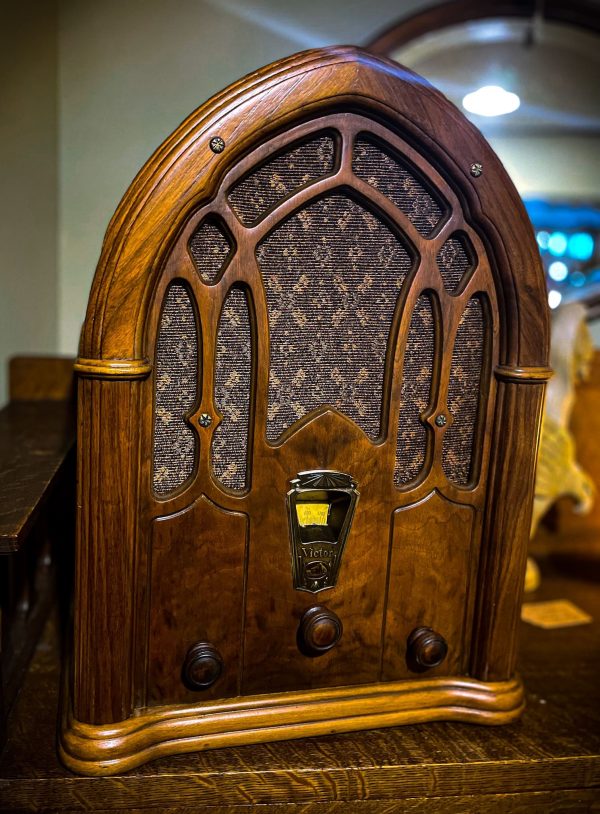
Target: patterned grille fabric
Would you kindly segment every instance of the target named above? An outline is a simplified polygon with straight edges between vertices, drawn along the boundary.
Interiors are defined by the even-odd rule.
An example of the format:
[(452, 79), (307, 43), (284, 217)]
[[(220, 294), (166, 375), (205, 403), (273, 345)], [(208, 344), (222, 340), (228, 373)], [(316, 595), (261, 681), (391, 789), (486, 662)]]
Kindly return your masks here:
[(386, 346), (397, 298), (412, 261), (399, 239), (377, 218), (354, 201), (340, 194), (333, 194), (310, 204), (275, 229), (258, 247), (257, 258), (262, 273), (268, 307), (271, 349), (267, 430), (267, 439), (272, 440), (318, 405), (330, 404), (349, 416), (373, 439), (380, 433), (380, 414)]
[(472, 268), (472, 263), (464, 245), (464, 238), (461, 236), (453, 236), (444, 243), (437, 256), (437, 262), (446, 290), (451, 293), (457, 289), (465, 273)]
[(332, 172), (335, 162), (334, 142), (331, 136), (323, 135), (275, 157), (243, 179), (229, 192), (229, 203), (243, 224), (248, 225), (253, 223), (263, 216), (276, 204), (300, 188)]
[(452, 357), (448, 395), (448, 408), (453, 417), (453, 421), (446, 431), (443, 447), (442, 458), (443, 469), (448, 479), (460, 485), (468, 484), (471, 473), (471, 467), (473, 440), (480, 397), (480, 385), (483, 357), (484, 333), (483, 311), (480, 299), (473, 298), (469, 302), (462, 316), (456, 338)]
[(156, 493), (164, 495), (180, 487), (192, 474), (195, 463), (196, 441), (194, 433), (184, 420), (184, 416), (193, 406), (196, 400), (198, 384), (198, 337), (195, 313), (187, 290), (182, 284), (171, 284), (166, 296), (161, 317), (156, 349), (155, 374), (155, 396), (153, 462), (153, 486)]
[(435, 329), (432, 305), (428, 296), (422, 294), (417, 301), (413, 313), (405, 350), (396, 453), (394, 478), (395, 484), (399, 486), (414, 480), (420, 472), (425, 461), (427, 434), (426, 426), (420, 421), (420, 415), (428, 406), (430, 401), (435, 341)]
[(417, 179), (409, 165), (396, 156), (387, 153), (365, 138), (358, 138), (355, 144), (353, 158), (353, 171), (356, 176), (378, 190), (395, 204), (410, 220), (421, 235), (426, 236), (430, 235), (443, 216), (442, 207)]
[(248, 304), (246, 295), (242, 290), (235, 288), (228, 293), (220, 318), (216, 346), (215, 404), (224, 418), (213, 434), (211, 455), (214, 474), (226, 486), (235, 490), (242, 490), (247, 484), (247, 468), (251, 374), (251, 337)]
[(211, 219), (202, 222), (191, 237), (189, 244), (189, 250), (196, 268), (202, 280), (207, 283), (213, 283), (229, 257), (232, 247), (224, 231)]

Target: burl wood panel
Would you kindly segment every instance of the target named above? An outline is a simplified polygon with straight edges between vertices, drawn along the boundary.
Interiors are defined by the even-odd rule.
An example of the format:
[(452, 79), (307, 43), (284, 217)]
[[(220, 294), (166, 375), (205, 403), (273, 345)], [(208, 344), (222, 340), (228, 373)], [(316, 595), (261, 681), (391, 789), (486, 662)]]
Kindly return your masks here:
[(187, 649), (196, 642), (211, 642), (217, 649), (224, 660), (224, 671), (214, 686), (202, 692), (202, 699), (239, 695), (239, 670), (243, 641), (242, 635), (247, 535), (247, 519), (245, 515), (224, 510), (202, 496), (190, 507), (173, 515), (154, 519), (152, 526), (151, 586), (150, 599), (154, 611), (150, 622), (148, 668), (148, 696), (151, 703), (198, 701), (198, 694), (186, 689), (181, 679), (181, 671)]
[(431, 627), (444, 637), (448, 645), (448, 653), (444, 662), (438, 667), (427, 670), (427, 675), (450, 675), (462, 673), (469, 643), (468, 624), (471, 620), (472, 588), (476, 571), (479, 542), (476, 525), (476, 511), (473, 507), (452, 503), (435, 492), (413, 505), (405, 506), (394, 512), (391, 534), (391, 551), (383, 655), (383, 678), (391, 680), (415, 675), (415, 670), (406, 660), (406, 642), (413, 629), (422, 625)]
[[(274, 691), (296, 688), (358, 684), (379, 680), (382, 614), (384, 606), (388, 516), (386, 512), (377, 509), (391, 482), (391, 472), (373, 465), (374, 447), (354, 423), (329, 410), (305, 425), (278, 450), (262, 452), (256, 463), (258, 473), (266, 469), (270, 476), (255, 505), (251, 520), (251, 543), (248, 567), (248, 592), (243, 690), (249, 693), (263, 692), (267, 686)], [(335, 587), (315, 594), (293, 590), (289, 534), (285, 497), (291, 479), (300, 471), (314, 469), (335, 469), (352, 474), (357, 481), (360, 494)], [(344, 630), (341, 640), (332, 651), (318, 657), (308, 657), (299, 652), (296, 633), (302, 613), (314, 604), (324, 604), (340, 617)]]

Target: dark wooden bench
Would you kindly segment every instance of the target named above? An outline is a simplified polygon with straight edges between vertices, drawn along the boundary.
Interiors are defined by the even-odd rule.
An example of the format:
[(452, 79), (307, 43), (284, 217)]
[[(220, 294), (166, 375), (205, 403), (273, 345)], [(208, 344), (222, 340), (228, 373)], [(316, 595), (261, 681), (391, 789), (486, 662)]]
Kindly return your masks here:
[(67, 581), (72, 559), (75, 465), (75, 416), (72, 359), (40, 357), (19, 357), (11, 360), (9, 383), (10, 403), (0, 410), (0, 692), (0, 738), (3, 731), (6, 716), (13, 702), (56, 593), (57, 575)]

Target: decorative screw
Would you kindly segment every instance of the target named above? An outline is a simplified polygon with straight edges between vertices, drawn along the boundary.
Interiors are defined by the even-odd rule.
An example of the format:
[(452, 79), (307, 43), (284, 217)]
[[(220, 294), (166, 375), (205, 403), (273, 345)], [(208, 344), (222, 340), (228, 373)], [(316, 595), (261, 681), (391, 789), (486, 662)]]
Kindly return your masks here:
[(202, 413), (199, 418), (198, 421), (201, 427), (207, 427), (211, 425), (212, 421), (213, 420), (211, 415), (207, 413)]
[(435, 424), (439, 427), (444, 427), (447, 423), (447, 419), (445, 415), (441, 414), (439, 414), (435, 419)]
[(218, 154), (223, 152), (225, 148), (225, 142), (221, 136), (216, 136), (210, 139), (210, 147), (213, 152)]
[(470, 165), (470, 172), (473, 177), (480, 177), (483, 171), (483, 167), (481, 163), (477, 162)]

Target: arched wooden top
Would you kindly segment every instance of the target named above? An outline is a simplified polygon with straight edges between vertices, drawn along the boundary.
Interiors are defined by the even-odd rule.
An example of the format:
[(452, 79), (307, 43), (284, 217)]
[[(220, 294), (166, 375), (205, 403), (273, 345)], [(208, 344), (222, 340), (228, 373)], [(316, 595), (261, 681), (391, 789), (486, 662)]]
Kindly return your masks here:
[[(311, 50), (275, 63), (235, 83), (194, 112), (151, 157), (130, 186), (109, 225), (93, 283), (80, 345), (79, 373), (92, 377), (140, 378), (150, 371), (144, 328), (155, 285), (169, 251), (190, 214), (213, 197), (224, 174), (255, 146), (292, 125), (337, 109), (353, 110), (380, 120), (402, 132), (404, 138), (420, 150), (453, 187), (464, 206), (467, 217), (487, 245), (493, 260), (501, 310), (503, 342), (500, 361), (505, 367), (542, 368), (547, 364), (549, 332), (545, 279), (530, 224), (517, 191), (496, 155), (475, 127), (452, 104), (421, 77), (394, 63), (350, 47)], [(222, 137), (226, 148), (220, 153), (214, 153), (209, 144), (214, 136)], [(476, 177), (470, 173), (472, 164), (481, 164), (483, 171)]]

